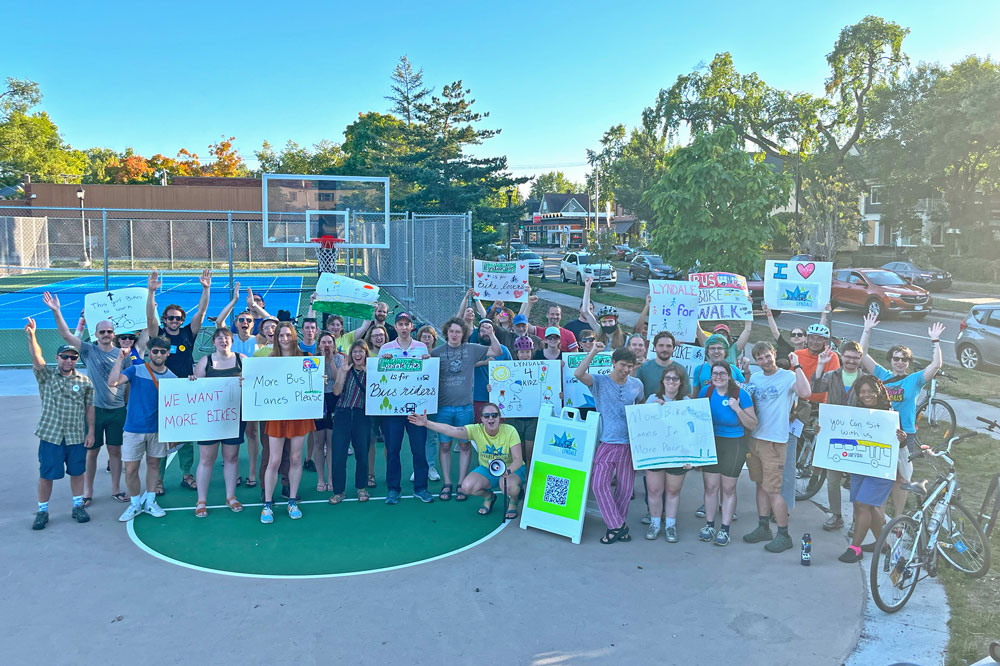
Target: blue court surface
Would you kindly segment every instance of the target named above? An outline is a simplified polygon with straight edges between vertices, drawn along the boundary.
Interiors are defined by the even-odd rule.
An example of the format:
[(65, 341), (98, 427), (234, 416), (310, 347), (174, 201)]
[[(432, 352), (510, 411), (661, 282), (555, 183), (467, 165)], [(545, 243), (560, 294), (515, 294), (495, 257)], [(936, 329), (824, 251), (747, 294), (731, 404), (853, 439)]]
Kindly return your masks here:
[[(38, 327), (52, 329), (56, 327), (51, 311), (45, 305), (41, 296), (45, 290), (58, 296), (62, 313), (70, 328), (74, 328), (84, 305), (85, 294), (104, 290), (103, 275), (73, 278), (0, 295), (0, 329), (22, 329), (28, 316), (34, 318)], [(250, 288), (265, 299), (265, 307), (269, 313), (276, 315), (279, 309), (289, 310), (293, 316), (298, 313), (302, 284), (302, 276), (238, 276), (234, 279), (240, 283), (242, 292), (233, 312), (243, 311), (246, 304), (246, 288)], [(167, 304), (177, 304), (187, 310), (187, 323), (196, 311), (201, 292), (198, 275), (161, 275), (162, 285), (156, 296), (159, 311)], [(216, 317), (230, 301), (228, 277), (214, 276), (207, 311), (207, 316)], [(129, 287), (146, 287), (148, 275), (131, 274), (127, 275), (113, 275), (109, 277), (109, 288), (113, 290)]]

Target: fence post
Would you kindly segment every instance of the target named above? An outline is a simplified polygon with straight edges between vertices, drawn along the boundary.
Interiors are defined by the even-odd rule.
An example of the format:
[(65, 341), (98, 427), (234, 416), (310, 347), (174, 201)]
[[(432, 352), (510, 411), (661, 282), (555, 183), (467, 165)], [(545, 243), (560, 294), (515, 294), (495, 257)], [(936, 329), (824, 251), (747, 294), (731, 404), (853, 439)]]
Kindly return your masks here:
[(213, 220), (208, 218), (209, 242), (210, 264), (210, 269), (214, 270), (214, 247)]
[[(233, 226), (232, 212), (230, 209), (227, 213), (228, 266), (229, 272), (230, 295), (232, 299), (235, 296), (234, 291), (234, 268), (233, 245)], [(230, 319), (234, 319), (235, 311), (231, 313)]]
[(107, 239), (107, 210), (102, 208), (103, 245), (103, 257), (104, 279), (104, 289), (109, 290), (109, 268), (108, 263), (109, 257)]
[(172, 225), (173, 219), (168, 220), (168, 232), (169, 254), (170, 268), (173, 269), (174, 267), (174, 249), (173, 242)]
[(130, 250), (129, 254), (130, 258), (130, 268), (133, 269), (135, 268), (134, 239), (134, 220), (130, 218), (129, 221), (129, 240)]
[(251, 228), (251, 221), (247, 219), (247, 240), (248, 268), (252, 271), (252, 251)]

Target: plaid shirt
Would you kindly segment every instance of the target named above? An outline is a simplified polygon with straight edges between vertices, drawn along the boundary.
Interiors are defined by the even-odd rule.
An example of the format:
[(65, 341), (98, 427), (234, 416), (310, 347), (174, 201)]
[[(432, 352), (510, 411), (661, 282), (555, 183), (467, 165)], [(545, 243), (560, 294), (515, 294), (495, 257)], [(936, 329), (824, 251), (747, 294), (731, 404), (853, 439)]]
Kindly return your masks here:
[(34, 370), (42, 405), (41, 415), (34, 434), (41, 440), (56, 444), (64, 443), (71, 445), (83, 443), (87, 432), (86, 415), (86, 408), (94, 406), (94, 387), (89, 379), (75, 370), (69, 376), (63, 376), (55, 366)]

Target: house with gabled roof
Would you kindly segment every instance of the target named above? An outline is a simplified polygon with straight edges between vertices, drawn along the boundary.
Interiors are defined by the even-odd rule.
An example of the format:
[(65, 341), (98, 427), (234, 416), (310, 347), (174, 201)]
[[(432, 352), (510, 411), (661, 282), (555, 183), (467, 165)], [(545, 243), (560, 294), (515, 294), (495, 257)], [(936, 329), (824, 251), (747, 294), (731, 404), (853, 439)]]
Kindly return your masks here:
[(527, 216), (523, 224), (523, 239), (529, 244), (568, 247), (581, 247), (585, 244), (587, 232), (596, 226), (602, 230), (608, 228), (609, 220), (605, 212), (596, 213), (593, 209), (588, 193), (547, 193), (535, 207), (533, 199), (526, 202)]

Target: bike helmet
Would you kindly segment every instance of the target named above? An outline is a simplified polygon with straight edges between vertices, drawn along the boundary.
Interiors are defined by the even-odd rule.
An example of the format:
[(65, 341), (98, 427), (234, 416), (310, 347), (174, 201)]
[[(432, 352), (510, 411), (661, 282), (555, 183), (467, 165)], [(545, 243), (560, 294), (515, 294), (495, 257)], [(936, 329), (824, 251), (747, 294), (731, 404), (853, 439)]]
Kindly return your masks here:
[(533, 341), (529, 337), (525, 336), (518, 336), (514, 341), (513, 345), (516, 350), (529, 350), (533, 349), (534, 345)]
[(612, 317), (618, 320), (619, 314), (617, 308), (610, 306), (604, 306), (597, 312), (597, 319), (599, 320), (606, 317)]
[(807, 327), (806, 334), (809, 335), (818, 335), (822, 337), (829, 338), (830, 336), (830, 330), (827, 326), (820, 324), (813, 324)]

